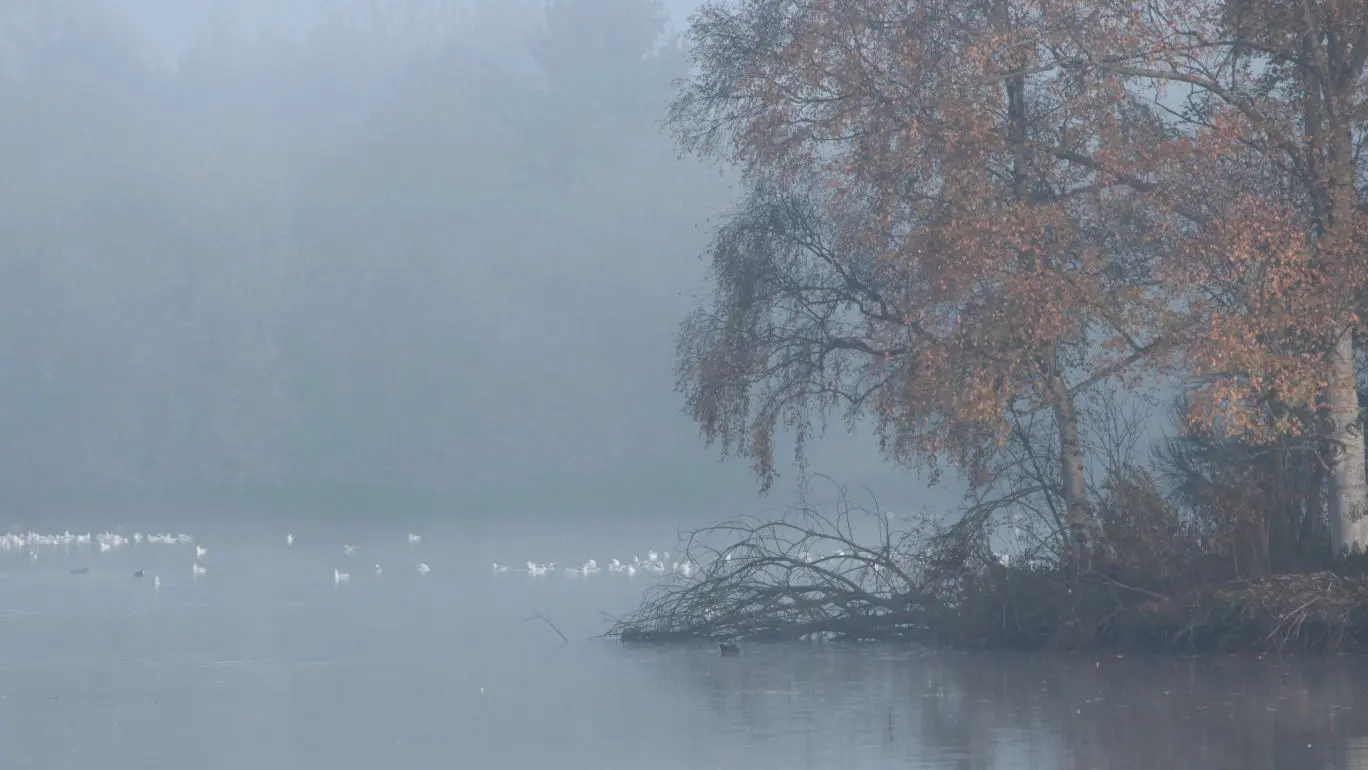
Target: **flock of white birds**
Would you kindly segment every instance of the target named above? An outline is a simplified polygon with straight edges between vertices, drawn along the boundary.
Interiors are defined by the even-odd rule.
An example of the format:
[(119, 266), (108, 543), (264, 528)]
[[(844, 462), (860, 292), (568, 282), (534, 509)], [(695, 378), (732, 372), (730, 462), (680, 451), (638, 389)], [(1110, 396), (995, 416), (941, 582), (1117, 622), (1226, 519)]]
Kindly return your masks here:
[[(687, 559), (683, 561), (671, 561), (669, 551), (662, 554), (650, 550), (644, 560), (637, 556), (633, 556), (631, 562), (623, 562), (615, 558), (610, 560), (607, 565), (607, 572), (623, 574), (630, 577), (642, 571), (660, 576), (675, 572), (687, 578), (692, 576), (697, 569), (696, 565)], [(583, 577), (599, 573), (602, 569), (595, 559), (591, 559), (577, 567), (562, 567), (563, 574), (569, 577)], [(530, 560), (525, 563), (526, 574), (533, 577), (540, 577), (556, 571), (556, 563), (537, 564)], [(495, 572), (508, 572), (509, 566), (496, 563), (492, 566)]]
[[(43, 534), (28, 532), (0, 534), (0, 552), (23, 553), (32, 561), (38, 561), (43, 547), (97, 547), (100, 553), (146, 544), (153, 545), (194, 546), (194, 558), (190, 565), (193, 578), (207, 574), (208, 569), (202, 562), (209, 553), (208, 549), (197, 542), (195, 537), (185, 534), (145, 534), (137, 531), (130, 536), (113, 532)], [(628, 563), (615, 558), (606, 563), (607, 572), (632, 577), (640, 572), (661, 576), (676, 572), (687, 579), (697, 571), (697, 565), (687, 559), (682, 561), (672, 560), (668, 551), (662, 553), (647, 551), (646, 559), (635, 555)], [(579, 566), (562, 568), (562, 574), (571, 577), (586, 577), (603, 571), (595, 559), (590, 559)], [(540, 577), (555, 573), (557, 566), (555, 562), (539, 564), (529, 560), (524, 567), (530, 577)], [(351, 572), (334, 568), (333, 575), (335, 585), (351, 581)], [(432, 572), (428, 564), (418, 561), (413, 568), (421, 576)], [(357, 547), (345, 543), (341, 551), (345, 557), (356, 557)], [(409, 533), (406, 540), (410, 546), (422, 544), (422, 535)], [(495, 573), (509, 572), (509, 566), (495, 563), (493, 569)], [(284, 536), (286, 547), (294, 547), (295, 539), (292, 533)], [(161, 587), (160, 575), (152, 575), (153, 587)], [(90, 568), (71, 569), (71, 574), (85, 574)], [(379, 563), (373, 568), (377, 577), (385, 572)], [(144, 578), (144, 570), (138, 570), (133, 576)]]
[[(58, 534), (42, 534), (34, 532), (0, 534), (0, 552), (27, 554), (29, 561), (38, 561), (42, 548), (97, 547), (99, 552), (108, 552), (141, 545), (194, 545), (194, 558), (191, 564), (191, 573), (194, 578), (207, 574), (208, 568), (201, 562), (210, 552), (191, 535), (163, 533), (159, 534), (135, 532), (131, 536), (113, 532), (88, 533), (72, 533), (68, 531)], [(344, 583), (350, 580), (350, 573), (333, 569), (334, 583)], [(417, 562), (414, 570), (421, 575), (429, 574), (431, 570), (427, 563)], [(420, 544), (422, 540), (420, 535), (410, 533), (407, 540), (410, 545)], [(343, 553), (347, 556), (355, 556), (356, 548), (351, 545), (343, 545)], [(293, 534), (287, 534), (284, 539), (287, 547), (293, 547), (295, 540)], [(71, 569), (71, 574), (87, 574), (89, 567)], [(160, 575), (152, 575), (153, 587), (161, 588)], [(134, 572), (134, 577), (145, 577), (144, 570)], [(375, 569), (377, 576), (384, 571), (377, 563)]]
[[(339, 584), (349, 582), (351, 578), (351, 574), (334, 568), (333, 573), (334, 583)], [(425, 562), (416, 562), (414, 569), (419, 575), (426, 575), (430, 573), (431, 569)], [(356, 547), (349, 544), (343, 544), (343, 555), (350, 557), (355, 556), (357, 552)], [(413, 545), (421, 544), (422, 539), (420, 535), (408, 533), (408, 544)], [(292, 547), (294, 543), (293, 533), (285, 535), (286, 545)], [(383, 574), (383, 569), (380, 564), (375, 564), (375, 573), (378, 577)]]

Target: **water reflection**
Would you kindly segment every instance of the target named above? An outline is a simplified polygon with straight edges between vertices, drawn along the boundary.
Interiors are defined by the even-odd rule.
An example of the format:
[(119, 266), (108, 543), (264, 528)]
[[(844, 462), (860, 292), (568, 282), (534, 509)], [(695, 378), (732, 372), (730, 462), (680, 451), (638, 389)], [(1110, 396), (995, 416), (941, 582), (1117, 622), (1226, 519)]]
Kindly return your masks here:
[[(1309, 661), (1275, 661), (1242, 657), (1146, 658), (1078, 658), (783, 647), (750, 646), (744, 659), (722, 659), (700, 651), (678, 658), (661, 658), (665, 685), (690, 684), (733, 730), (758, 738), (783, 736), (807, 766), (881, 766), (891, 761), (912, 767), (986, 768), (1183, 768), (1261, 770), (1268, 768), (1330, 768), (1356, 770), (1368, 767), (1368, 721), (1363, 694), (1368, 683), (1368, 661), (1350, 658)], [(814, 745), (806, 736), (823, 735), (822, 745)]]
[[(409, 545), (404, 528), (374, 539), (350, 530), (328, 534), (296, 527), (293, 548), (277, 532), (209, 538), (212, 569), (196, 582), (188, 572), (192, 549), (44, 554), (39, 561), (0, 558), (0, 753), (9, 767), (127, 770), (193, 764), (197, 769), (453, 767), (578, 769), (775, 768), (1173, 769), (1368, 769), (1368, 661), (1348, 658), (1296, 662), (1239, 658), (1061, 658), (917, 652), (876, 647), (744, 645), (739, 657), (722, 657), (715, 646), (650, 650), (587, 640), (607, 623), (601, 613), (619, 613), (633, 606), (646, 582), (604, 576), (551, 580), (489, 571), (489, 562), (535, 553), (548, 560), (623, 553), (662, 538), (649, 532), (580, 532), (580, 539), (426, 531), (421, 544)], [(346, 585), (335, 584), (332, 571), (349, 563), (341, 544), (354, 543), (365, 558)], [(571, 642), (526, 617), (547, 610)], [(167, 578), (161, 591), (131, 575), (142, 568)], [(420, 558), (434, 567), (427, 577), (402, 567)], [(372, 562), (400, 565), (378, 577), (364, 568)], [(91, 564), (88, 575), (71, 576), (69, 568)]]

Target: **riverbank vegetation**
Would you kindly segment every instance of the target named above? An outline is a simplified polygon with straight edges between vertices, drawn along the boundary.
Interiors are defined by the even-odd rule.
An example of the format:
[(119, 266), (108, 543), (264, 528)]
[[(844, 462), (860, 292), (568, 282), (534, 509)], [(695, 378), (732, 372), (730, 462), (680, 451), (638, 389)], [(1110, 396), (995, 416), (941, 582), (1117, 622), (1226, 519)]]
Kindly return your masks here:
[[(777, 520), (733, 520), (691, 533), (682, 558), (702, 564), (696, 573), (675, 576), (649, 590), (641, 607), (615, 624), (609, 634), (627, 642), (686, 642), (716, 639), (870, 641), (895, 641), (970, 649), (1327, 652), (1359, 652), (1368, 638), (1368, 580), (1361, 575), (1360, 557), (1321, 561), (1300, 557), (1275, 569), (1239, 566), (1239, 559), (1258, 551), (1217, 546), (1174, 514), (1150, 531), (1160, 538), (1145, 544), (1154, 560), (1107, 558), (1106, 566), (1079, 573), (1068, 570), (1047, 541), (1035, 549), (994, 554), (988, 538), (969, 516), (946, 527), (929, 518), (892, 518), (841, 500), (831, 515), (805, 503)], [(1133, 531), (1104, 530), (1103, 536), (1140, 546)]]
[[(778, 521), (728, 523), (695, 535), (689, 549), (701, 572), (663, 585), (612, 632), (625, 640), (656, 641), (696, 638), (898, 638), (960, 646), (1354, 650), (1368, 638), (1368, 586), (1358, 574), (1368, 536), (1361, 342), (1368, 272), (1363, 156), (1368, 11), (1361, 2), (1254, 0), (1113, 3), (1100, 0), (739, 0), (700, 9), (689, 29), (696, 68), (675, 99), (669, 118), (682, 148), (741, 169), (748, 194), (717, 229), (710, 249), (715, 295), (684, 324), (679, 343), (680, 388), (706, 439), (750, 460), (765, 489), (774, 481), (776, 437), (791, 430), (799, 450), (831, 420), (872, 423), (888, 459), (939, 474), (952, 467), (969, 491), (956, 515), (906, 519), (809, 505)], [(855, 535), (865, 517), (878, 531)]]

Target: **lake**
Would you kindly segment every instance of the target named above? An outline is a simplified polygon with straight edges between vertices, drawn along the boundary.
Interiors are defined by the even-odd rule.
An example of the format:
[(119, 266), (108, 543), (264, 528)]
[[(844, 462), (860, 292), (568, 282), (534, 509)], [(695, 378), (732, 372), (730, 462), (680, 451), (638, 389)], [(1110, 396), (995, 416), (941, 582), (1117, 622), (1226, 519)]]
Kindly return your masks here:
[[(607, 628), (606, 615), (628, 611), (654, 576), (609, 573), (567, 577), (563, 567), (672, 549), (675, 529), (644, 522), (583, 527), (528, 524), (435, 527), (376, 520), (359, 525), (342, 521), (183, 528), (197, 543), (122, 545), (102, 552), (96, 543), (13, 548), (0, 554), (0, 753), (6, 767), (59, 770), (436, 768), (749, 768), (1201, 768), (1368, 768), (1368, 664), (1358, 658), (1282, 661), (1235, 657), (1149, 658), (952, 654), (868, 645), (743, 645), (741, 656), (721, 658), (715, 647), (633, 648), (590, 638)], [(552, 573), (533, 579), (521, 565), (557, 561)], [(192, 575), (196, 544), (206, 548), (203, 575)], [(506, 573), (493, 572), (494, 561), (515, 565)], [(350, 581), (335, 583), (334, 569), (349, 572)]]

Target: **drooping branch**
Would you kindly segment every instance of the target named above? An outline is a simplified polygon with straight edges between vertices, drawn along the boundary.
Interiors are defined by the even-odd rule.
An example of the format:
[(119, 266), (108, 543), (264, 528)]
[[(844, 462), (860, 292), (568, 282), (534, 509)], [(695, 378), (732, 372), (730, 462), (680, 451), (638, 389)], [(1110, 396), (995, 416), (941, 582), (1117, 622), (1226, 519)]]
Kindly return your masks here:
[(711, 251), (718, 290), (711, 307), (692, 316), (682, 335), (680, 385), (707, 437), (752, 458), (765, 485), (772, 482), (774, 434), (780, 425), (796, 427), (801, 445), (816, 417), (839, 405), (851, 420), (867, 409), (878, 419), (884, 451), (900, 460), (967, 462), (1009, 431), (1008, 407), (1024, 400), (1071, 415), (1066, 402), (1100, 382), (1140, 369), (1170, 354), (1162, 311), (1166, 303), (1139, 215), (1119, 225), (1115, 216), (1142, 192), (1113, 172), (1039, 150), (1044, 146), (1091, 154), (1116, 135), (1137, 146), (1161, 136), (1162, 130), (1125, 90), (1026, 75), (1031, 65), (1052, 62), (1051, 46), (1062, 33), (1029, 8), (990, 2), (859, 0), (835, 4), (789, 0), (748, 0), (739, 5), (709, 4), (699, 11), (690, 30), (698, 73), (682, 87), (669, 120), (684, 148), (739, 164), (752, 191), (746, 203), (720, 231)]
[(820, 216), (812, 199), (776, 185), (758, 185), (716, 235), (710, 250), (715, 289), (711, 305), (694, 313), (684, 324), (679, 341), (678, 381), (690, 414), (701, 424), (705, 437), (752, 459), (766, 487), (774, 479), (773, 444), (775, 431), (782, 425), (797, 427), (800, 437), (811, 429), (811, 418), (836, 408), (852, 419), (867, 407), (870, 396), (888, 381), (888, 361), (909, 359), (924, 335), (917, 327), (900, 323), (905, 314), (883, 290), (898, 283), (895, 266), (862, 253), (838, 253), (832, 226)]

